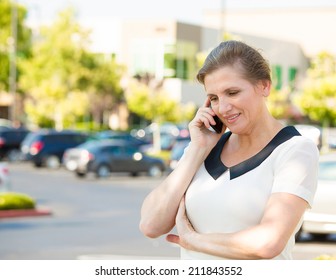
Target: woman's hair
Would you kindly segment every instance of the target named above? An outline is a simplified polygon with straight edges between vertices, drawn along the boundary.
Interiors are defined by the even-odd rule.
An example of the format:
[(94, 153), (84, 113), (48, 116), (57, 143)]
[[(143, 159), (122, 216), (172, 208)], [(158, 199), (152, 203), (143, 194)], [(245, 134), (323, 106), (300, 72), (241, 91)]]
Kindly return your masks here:
[(271, 81), (271, 77), (269, 64), (257, 50), (246, 44), (239, 41), (231, 40), (229, 41), (225, 41), (221, 43), (214, 49), (210, 53), (207, 57), (202, 67), (199, 71), (196, 77), (200, 83), (204, 84), (204, 80), (206, 75), (212, 73), (212, 72), (221, 68), (227, 66), (237, 67), (241, 72), (244, 78), (251, 82), (252, 84), (256, 84), (258, 81), (265, 80)]

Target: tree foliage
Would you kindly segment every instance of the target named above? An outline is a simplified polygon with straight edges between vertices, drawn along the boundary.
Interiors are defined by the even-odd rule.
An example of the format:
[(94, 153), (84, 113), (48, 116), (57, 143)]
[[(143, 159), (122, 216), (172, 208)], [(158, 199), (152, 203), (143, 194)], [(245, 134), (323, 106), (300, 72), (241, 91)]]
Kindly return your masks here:
[[(9, 91), (9, 55), (11, 44), (13, 43), (11, 27), (12, 14), (13, 8), (12, 10), (13, 5), (12, 1), (6, 0), (0, 0), (0, 91)], [(31, 30), (25, 25), (25, 21), (27, 14), (27, 9), (20, 5), (15, 4), (17, 15), (16, 26), (17, 24), (16, 56), (20, 59), (28, 57), (30, 53), (31, 41)], [(20, 74), (18, 71), (18, 75)]]
[(336, 58), (332, 55), (326, 52), (322, 52), (312, 60), (311, 68), (309, 68), (307, 78), (304, 84), (302, 93), (297, 97), (296, 102), (303, 112), (309, 116), (313, 120), (322, 124), (327, 125), (336, 126)]
[(128, 90), (126, 94), (126, 98), (129, 110), (134, 113), (148, 120), (155, 122), (161, 123), (166, 122), (170, 122), (177, 123), (190, 120), (194, 114), (195, 110), (194, 106), (189, 104), (187, 105), (180, 104), (179, 102), (169, 97), (169, 93), (164, 90), (161, 86), (152, 86), (146, 83), (134, 80), (130, 85)]
[(289, 112), (290, 110), (290, 102), (289, 97), (290, 93), (287, 89), (279, 90), (272, 88), (271, 92), (268, 98), (267, 97), (267, 102), (268, 108), (273, 117), (277, 118), (278, 119), (285, 119), (291, 117)]
[(78, 119), (85, 117), (90, 113), (95, 114), (98, 121), (105, 110), (122, 98), (122, 91), (119, 84), (122, 71), (111, 57), (91, 53), (88, 49), (90, 45), (90, 31), (83, 28), (76, 22), (74, 9), (67, 9), (59, 14), (56, 20), (52, 25), (41, 28), (38, 40), (34, 43), (32, 51), (32, 58), (21, 63), (24, 72), (20, 80), (22, 86), (29, 95), (25, 107), (29, 120), (39, 126), (55, 126), (60, 129), (73, 123)]

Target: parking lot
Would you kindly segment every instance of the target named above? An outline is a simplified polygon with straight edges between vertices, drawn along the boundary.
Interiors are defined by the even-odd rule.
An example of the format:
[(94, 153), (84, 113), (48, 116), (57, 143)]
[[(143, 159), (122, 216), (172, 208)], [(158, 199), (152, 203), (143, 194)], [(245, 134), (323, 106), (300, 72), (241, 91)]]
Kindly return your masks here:
[[(48, 216), (7, 219), (0, 220), (0, 259), (98, 259), (142, 259), (146, 258), (161, 259), (177, 259), (180, 251), (162, 238), (156, 239), (148, 239), (143, 236), (138, 229), (141, 203), (146, 194), (163, 179), (144, 176), (130, 177), (125, 174), (114, 174), (109, 178), (97, 179), (93, 176), (85, 179), (78, 178), (70, 172), (63, 169), (53, 170), (48, 170), (44, 168), (36, 168), (26, 163), (9, 164), (12, 191), (27, 193), (36, 199), (38, 207), (51, 209), (52, 215)], [(310, 239), (308, 235), (305, 240), (296, 245), (294, 253), (294, 259), (313, 259), (324, 254), (336, 255), (336, 237), (330, 236), (328, 240), (320, 241)]]

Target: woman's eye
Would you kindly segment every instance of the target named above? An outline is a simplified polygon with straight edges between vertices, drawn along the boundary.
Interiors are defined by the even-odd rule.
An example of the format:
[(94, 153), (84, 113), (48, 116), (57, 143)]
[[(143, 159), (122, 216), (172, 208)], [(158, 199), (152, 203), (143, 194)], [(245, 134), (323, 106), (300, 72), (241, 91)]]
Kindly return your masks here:
[(239, 91), (231, 91), (227, 94), (231, 95), (235, 95), (238, 94)]

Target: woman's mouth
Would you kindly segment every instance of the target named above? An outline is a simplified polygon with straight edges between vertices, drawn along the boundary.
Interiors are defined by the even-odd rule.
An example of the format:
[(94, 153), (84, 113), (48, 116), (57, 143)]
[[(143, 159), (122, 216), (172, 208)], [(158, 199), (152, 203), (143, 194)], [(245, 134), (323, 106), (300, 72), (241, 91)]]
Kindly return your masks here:
[(237, 120), (240, 115), (240, 113), (236, 113), (238, 114), (233, 114), (227, 117), (226, 118), (227, 122), (231, 124), (232, 123), (233, 123)]

